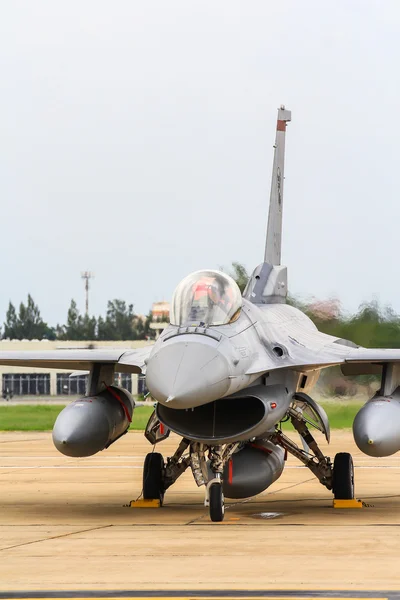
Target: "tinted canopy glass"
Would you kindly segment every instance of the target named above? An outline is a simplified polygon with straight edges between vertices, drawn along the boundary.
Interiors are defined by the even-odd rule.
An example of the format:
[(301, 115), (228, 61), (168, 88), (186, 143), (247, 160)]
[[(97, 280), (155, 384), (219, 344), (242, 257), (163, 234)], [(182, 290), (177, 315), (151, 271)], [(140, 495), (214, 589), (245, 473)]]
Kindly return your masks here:
[(239, 315), (242, 303), (242, 299), (240, 291), (234, 280), (226, 274), (212, 270), (198, 271), (187, 276), (177, 287), (173, 297), (171, 311), (171, 323), (177, 325), (222, 325), (236, 319)]

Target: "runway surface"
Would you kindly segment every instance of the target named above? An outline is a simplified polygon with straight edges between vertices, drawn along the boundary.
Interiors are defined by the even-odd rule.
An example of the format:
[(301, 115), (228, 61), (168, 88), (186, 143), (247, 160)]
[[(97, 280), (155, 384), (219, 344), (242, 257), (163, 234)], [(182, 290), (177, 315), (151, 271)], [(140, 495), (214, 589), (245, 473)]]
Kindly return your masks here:
[[(388, 592), (400, 590), (400, 456), (377, 459), (367, 458), (356, 449), (350, 432), (333, 431), (331, 446), (323, 445), (324, 451), (332, 457), (339, 451), (352, 451), (356, 466), (356, 493), (370, 506), (356, 510), (333, 510), (331, 493), (321, 486), (309, 471), (290, 458), (283, 476), (267, 492), (249, 501), (233, 501), (228, 504), (225, 520), (222, 524), (211, 523), (203, 506), (204, 490), (196, 486), (188, 470), (168, 492), (162, 509), (132, 509), (124, 506), (141, 494), (142, 460), (151, 447), (140, 432), (131, 432), (108, 450), (88, 459), (73, 459), (57, 454), (49, 433), (0, 433), (0, 597), (40, 597), (36, 592), (47, 591), (54, 597), (68, 591), (75, 597), (101, 597), (121, 594), (125, 597), (145, 596), (194, 597), (202, 592), (209, 597), (266, 596), (293, 597), (294, 592), (300, 592), (302, 597), (399, 597)], [(178, 439), (172, 437), (157, 448), (166, 456), (173, 452)]]

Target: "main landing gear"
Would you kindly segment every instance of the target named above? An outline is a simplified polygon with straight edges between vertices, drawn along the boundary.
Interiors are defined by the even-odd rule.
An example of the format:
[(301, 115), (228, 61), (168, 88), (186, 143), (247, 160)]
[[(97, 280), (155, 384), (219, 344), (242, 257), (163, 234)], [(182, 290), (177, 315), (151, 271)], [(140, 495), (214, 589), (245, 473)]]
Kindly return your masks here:
[(162, 506), (165, 491), (164, 478), (164, 460), (162, 454), (153, 452), (146, 455), (143, 471), (143, 498), (146, 500), (159, 500)]
[(354, 469), (352, 457), (349, 453), (339, 453), (335, 456), (333, 468), (333, 491), (335, 499), (354, 499)]
[(143, 498), (146, 500), (154, 499), (159, 501), (162, 506), (165, 492), (178, 478), (187, 468), (190, 463), (190, 455), (184, 456), (184, 454), (189, 445), (189, 441), (183, 438), (174, 455), (165, 462), (163, 456), (159, 453), (153, 452), (146, 455), (143, 472)]
[(295, 430), (299, 433), (304, 449), (300, 449), (298, 445), (283, 434), (281, 430), (277, 430), (272, 441), (281, 446), (307, 466), (325, 487), (333, 492), (335, 499), (354, 499), (354, 469), (352, 457), (349, 453), (340, 453), (336, 454), (333, 465), (329, 457), (324, 455), (308, 429), (309, 425), (321, 431), (329, 442), (330, 433), (327, 417), (323, 409), (305, 394), (296, 394), (288, 412), (288, 416)]

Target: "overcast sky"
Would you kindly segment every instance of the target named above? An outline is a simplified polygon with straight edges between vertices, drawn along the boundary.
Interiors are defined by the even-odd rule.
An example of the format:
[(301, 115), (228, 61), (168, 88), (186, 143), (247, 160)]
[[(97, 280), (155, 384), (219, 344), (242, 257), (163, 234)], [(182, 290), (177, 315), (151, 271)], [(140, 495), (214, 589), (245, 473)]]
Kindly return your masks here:
[(108, 299), (121, 298), (133, 303), (137, 312), (146, 314), (154, 300), (170, 299), (176, 284), (191, 271), (242, 261), (250, 271), (263, 257), (277, 106), (283, 103), (293, 112), (287, 135), (284, 210), (283, 261), (288, 267), (290, 292), (305, 297), (338, 296), (349, 311), (374, 295), (400, 312), (400, 186), (399, 111), (400, 3), (363, 1), (181, 0), (0, 0), (0, 277), (0, 323), (10, 299), (17, 305), (31, 293), (49, 324), (63, 323), (72, 297), (84, 311), (84, 287), (79, 274), (87, 269), (96, 273), (91, 292), (91, 313), (104, 315)]

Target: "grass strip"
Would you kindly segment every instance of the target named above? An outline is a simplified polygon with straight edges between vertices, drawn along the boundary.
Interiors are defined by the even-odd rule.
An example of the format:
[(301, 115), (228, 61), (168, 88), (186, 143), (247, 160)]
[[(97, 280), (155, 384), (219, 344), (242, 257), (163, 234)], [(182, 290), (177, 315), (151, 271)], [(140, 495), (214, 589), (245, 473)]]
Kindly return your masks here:
[[(65, 407), (62, 405), (8, 405), (0, 407), (0, 431), (47, 431), (52, 430), (55, 421), (59, 413)], [(355, 415), (364, 403), (356, 402), (332, 401), (321, 402), (327, 413), (329, 418), (331, 429), (336, 429), (351, 428)], [(133, 430), (144, 430), (153, 408), (146, 406), (135, 407), (133, 421), (130, 428)], [(285, 423), (284, 430), (289, 430), (293, 428), (290, 423)]]
[[(0, 406), (0, 431), (51, 431), (58, 415), (64, 407), (63, 405), (10, 405), (8, 406)], [(153, 409), (152, 407), (142, 406), (135, 408), (131, 429), (138, 430), (143, 430)]]

